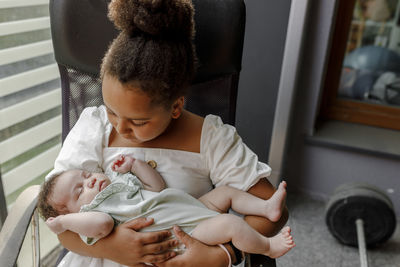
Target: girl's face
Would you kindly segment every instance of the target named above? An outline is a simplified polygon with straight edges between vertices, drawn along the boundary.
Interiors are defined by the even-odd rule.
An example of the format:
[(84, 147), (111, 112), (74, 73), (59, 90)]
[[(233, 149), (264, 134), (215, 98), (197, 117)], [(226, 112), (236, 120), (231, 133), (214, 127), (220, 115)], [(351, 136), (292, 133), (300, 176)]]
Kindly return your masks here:
[(139, 88), (134, 88), (131, 84), (129, 88), (122, 84), (115, 78), (109, 75), (104, 75), (102, 88), (103, 98), (107, 111), (109, 120), (119, 135), (134, 144), (141, 144), (154, 139), (161, 135), (166, 130), (175, 114), (177, 108), (180, 109), (183, 107), (183, 99), (181, 105), (179, 100), (168, 109), (161, 105), (155, 105), (151, 103), (151, 98)]
[(102, 173), (93, 173), (81, 170), (71, 170), (63, 173), (58, 177), (53, 189), (52, 195), (49, 198), (50, 203), (56, 210), (62, 214), (79, 212), (81, 206), (88, 204), (94, 199), (96, 195), (111, 183), (107, 176)]

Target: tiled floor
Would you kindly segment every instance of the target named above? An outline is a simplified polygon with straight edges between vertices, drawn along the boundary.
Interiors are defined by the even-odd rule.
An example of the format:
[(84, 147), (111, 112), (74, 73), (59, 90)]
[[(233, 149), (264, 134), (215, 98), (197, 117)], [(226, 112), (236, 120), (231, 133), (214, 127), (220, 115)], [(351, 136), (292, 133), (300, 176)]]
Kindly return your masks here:
[[(291, 226), (293, 235), (297, 246), (287, 254), (277, 260), (277, 267), (351, 267), (360, 266), (358, 250), (357, 248), (350, 247), (339, 244), (336, 240), (330, 233), (325, 224), (325, 202), (314, 200), (309, 197), (299, 193), (289, 192), (287, 203), (289, 210), (290, 216), (288, 224)], [(378, 248), (368, 250), (369, 267), (400, 267), (400, 224), (398, 223), (394, 235), (384, 244)]]

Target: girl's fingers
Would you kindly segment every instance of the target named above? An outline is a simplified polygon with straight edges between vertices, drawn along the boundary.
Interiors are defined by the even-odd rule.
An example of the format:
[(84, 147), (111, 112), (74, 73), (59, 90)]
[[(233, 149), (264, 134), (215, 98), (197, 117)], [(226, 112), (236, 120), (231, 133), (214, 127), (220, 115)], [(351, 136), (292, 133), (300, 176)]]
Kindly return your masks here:
[(192, 244), (194, 239), (183, 231), (177, 226), (174, 226), (173, 230), (177, 238), (182, 243), (188, 248)]
[(142, 217), (137, 219), (131, 220), (122, 224), (125, 227), (129, 228), (133, 230), (138, 231), (144, 228), (153, 224), (154, 223), (154, 219), (150, 218), (146, 218)]
[(145, 245), (144, 249), (144, 253), (147, 254), (157, 254), (164, 253), (171, 250), (171, 249), (176, 247), (179, 245), (179, 241), (174, 239), (170, 240), (163, 241), (159, 243), (154, 243), (146, 245)]
[(144, 262), (151, 263), (159, 263), (167, 261), (167, 260), (172, 258), (177, 255), (176, 254), (175, 252), (168, 252), (164, 253), (151, 255), (147, 255), (143, 257), (144, 261)]
[(171, 236), (171, 233), (168, 231), (161, 231), (157, 232), (151, 232), (141, 233), (140, 242), (144, 245), (159, 243), (164, 241)]
[[(166, 230), (164, 231), (150, 232), (140, 233), (140, 235), (138, 238), (141, 244), (145, 245), (146, 244), (158, 243), (164, 241), (171, 236), (171, 235), (170, 231)], [(132, 229), (132, 230), (137, 231), (138, 231), (144, 228), (153, 224), (154, 223), (154, 219), (150, 218), (139, 218), (127, 222), (121, 225), (121, 226)]]

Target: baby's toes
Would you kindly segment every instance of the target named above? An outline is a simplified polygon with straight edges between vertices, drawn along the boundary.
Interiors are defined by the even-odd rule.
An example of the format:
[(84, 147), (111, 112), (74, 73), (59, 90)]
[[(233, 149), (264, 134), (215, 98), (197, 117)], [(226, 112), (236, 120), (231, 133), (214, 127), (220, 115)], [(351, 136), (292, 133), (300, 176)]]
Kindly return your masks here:
[(288, 232), (283, 232), (282, 234), (286, 240), (287, 239), (290, 237), (290, 233)]

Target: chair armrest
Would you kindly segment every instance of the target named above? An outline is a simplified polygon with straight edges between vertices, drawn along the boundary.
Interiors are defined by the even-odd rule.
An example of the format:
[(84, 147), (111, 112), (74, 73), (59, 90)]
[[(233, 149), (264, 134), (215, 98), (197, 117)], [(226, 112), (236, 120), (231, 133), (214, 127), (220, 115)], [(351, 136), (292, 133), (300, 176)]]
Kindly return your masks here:
[(36, 208), (38, 194), (40, 187), (39, 185), (29, 187), (22, 192), (17, 199), (8, 215), (0, 233), (0, 266), (5, 267), (10, 267), (14, 266), (16, 262), (29, 225), (30, 224), (32, 215)]

